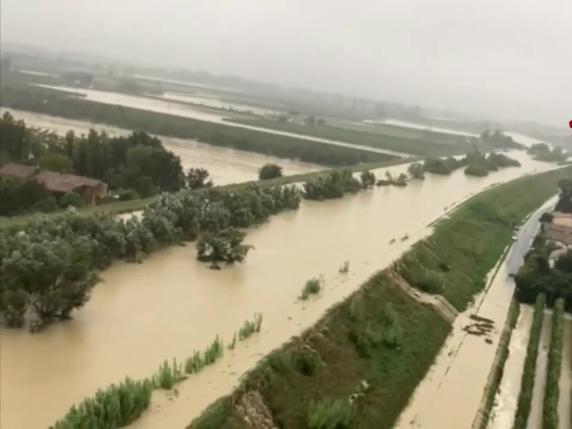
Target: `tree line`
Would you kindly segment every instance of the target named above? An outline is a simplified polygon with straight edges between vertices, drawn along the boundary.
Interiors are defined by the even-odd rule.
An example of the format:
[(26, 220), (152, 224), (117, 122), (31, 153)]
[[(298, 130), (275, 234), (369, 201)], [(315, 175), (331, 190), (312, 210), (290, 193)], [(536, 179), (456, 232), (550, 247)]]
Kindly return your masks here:
[[(0, 233), (0, 316), (6, 326), (20, 327), (26, 324), (26, 315), (30, 316), (32, 329), (40, 328), (50, 322), (69, 318), (73, 310), (80, 307), (87, 302), (91, 290), (97, 282), (97, 271), (109, 266), (114, 260), (138, 261), (159, 248), (198, 239), (199, 258), (216, 264), (240, 261), (243, 250), (242, 243), (243, 233), (236, 235), (233, 228), (243, 228), (263, 222), (270, 216), (284, 210), (297, 209), (302, 195), (296, 187), (269, 186), (265, 187), (251, 186), (237, 191), (207, 190), (164, 195), (144, 209), (142, 215), (125, 220), (106, 214), (86, 215), (67, 213), (51, 219), (41, 218), (32, 220), (23, 227), (3, 228)], [(204, 250), (205, 243), (212, 243), (213, 238), (220, 244), (210, 244), (215, 250)]]

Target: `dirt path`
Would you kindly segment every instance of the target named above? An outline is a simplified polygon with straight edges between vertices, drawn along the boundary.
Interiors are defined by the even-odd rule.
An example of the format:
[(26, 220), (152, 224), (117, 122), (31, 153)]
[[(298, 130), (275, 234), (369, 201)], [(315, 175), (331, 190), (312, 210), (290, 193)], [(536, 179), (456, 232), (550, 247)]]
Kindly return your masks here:
[(552, 324), (552, 313), (546, 313), (545, 312), (539, 347), (539, 351), (536, 366), (536, 370), (533, 394), (530, 413), (527, 427), (531, 429), (542, 428), (542, 416), (546, 374), (547, 354), (550, 344), (550, 336)]
[(519, 318), (511, 336), (511, 341), (509, 345), (509, 356), (506, 361), (502, 379), (499, 390), (495, 398), (495, 404), (491, 414), (488, 429), (511, 429), (512, 427), (517, 406), (519, 391), (520, 393), (521, 380), (532, 321), (533, 308), (526, 305), (521, 305)]
[(560, 429), (572, 429), (572, 317), (567, 314), (564, 326), (564, 338), (560, 384), (559, 413)]

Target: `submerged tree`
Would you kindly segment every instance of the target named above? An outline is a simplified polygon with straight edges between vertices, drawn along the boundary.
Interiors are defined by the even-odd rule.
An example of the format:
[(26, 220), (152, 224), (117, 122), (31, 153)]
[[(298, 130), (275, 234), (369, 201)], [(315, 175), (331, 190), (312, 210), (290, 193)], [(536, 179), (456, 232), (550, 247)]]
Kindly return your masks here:
[(362, 187), (365, 189), (373, 188), (375, 185), (376, 181), (376, 177), (374, 173), (369, 170), (367, 170), (362, 172), (360, 176), (361, 180)]
[(423, 164), (421, 163), (413, 163), (409, 165), (408, 170), (409, 173), (412, 178), (422, 180), (425, 178), (424, 173), (425, 175)]
[(283, 173), (283, 168), (280, 166), (276, 164), (268, 163), (270, 164), (265, 164), (259, 171), (259, 179), (262, 180), (272, 179), (275, 178), (282, 177)]
[(201, 168), (190, 168), (186, 175), (186, 184), (189, 189), (197, 189), (205, 187), (209, 187), (213, 186), (213, 181), (209, 177), (210, 175), (207, 169)]
[(230, 228), (216, 232), (209, 232), (201, 236), (197, 244), (197, 259), (204, 262), (211, 262), (210, 268), (215, 269), (220, 269), (219, 263), (223, 262), (227, 264), (232, 264), (235, 262), (242, 262), (245, 258), (252, 246), (243, 244), (242, 243), (246, 234), (234, 228)]

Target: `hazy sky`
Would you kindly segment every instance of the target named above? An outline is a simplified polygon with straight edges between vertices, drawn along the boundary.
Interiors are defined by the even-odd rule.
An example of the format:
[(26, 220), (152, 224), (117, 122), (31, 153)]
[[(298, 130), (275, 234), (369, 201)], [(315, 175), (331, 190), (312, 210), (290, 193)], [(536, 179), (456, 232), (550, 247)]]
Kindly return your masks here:
[(534, 120), (564, 126), (572, 116), (572, 0), (227, 0), (1, 0), (1, 40), (71, 50), (168, 66), (178, 66), (330, 91), (454, 109), (493, 118)]

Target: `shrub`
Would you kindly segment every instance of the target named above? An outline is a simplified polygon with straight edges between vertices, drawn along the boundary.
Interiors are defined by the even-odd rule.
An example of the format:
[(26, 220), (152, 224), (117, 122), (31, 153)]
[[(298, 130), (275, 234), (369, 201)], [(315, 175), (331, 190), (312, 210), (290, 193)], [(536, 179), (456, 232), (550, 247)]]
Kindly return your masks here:
[(178, 382), (182, 379), (182, 365), (178, 363), (174, 358), (171, 366), (166, 359), (160, 366), (158, 372), (154, 378), (154, 382), (156, 386), (160, 388), (169, 390)]
[(316, 369), (319, 365), (320, 361), (319, 357), (316, 352), (311, 350), (306, 349), (302, 349), (294, 352), (293, 351), (292, 358), (295, 368), (300, 374), (304, 375), (309, 376), (313, 375)]
[(87, 398), (77, 406), (73, 406), (64, 418), (55, 423), (54, 429), (99, 428), (114, 428), (126, 426), (138, 418), (144, 410), (148, 408), (153, 388), (153, 384), (150, 380), (136, 381), (127, 378), (117, 385), (112, 385), (104, 390), (99, 390), (94, 397)]
[(341, 429), (350, 428), (354, 418), (355, 412), (353, 407), (348, 400), (334, 399), (325, 398), (318, 401), (314, 401), (310, 403), (307, 413), (306, 424), (309, 429)]
[(299, 297), (300, 300), (307, 300), (311, 295), (315, 295), (319, 293), (321, 289), (321, 283), (320, 279), (316, 278), (315, 278), (308, 280), (305, 285), (300, 296)]
[(265, 164), (259, 171), (259, 178), (260, 180), (264, 180), (276, 178), (280, 177), (283, 175), (283, 171), (282, 167), (276, 164), (268, 163), (270, 164)]
[(241, 342), (246, 339), (255, 333), (259, 333), (261, 328), (263, 317), (262, 313), (256, 313), (253, 320), (246, 320), (241, 328), (240, 328), (238, 337)]
[(60, 200), (59, 203), (60, 206), (65, 208), (68, 207), (81, 207), (84, 203), (82, 197), (78, 194), (74, 192), (70, 192), (63, 195)]
[(351, 261), (347, 260), (340, 266), (339, 271), (339, 273), (342, 274), (347, 274), (349, 271), (350, 262)]

